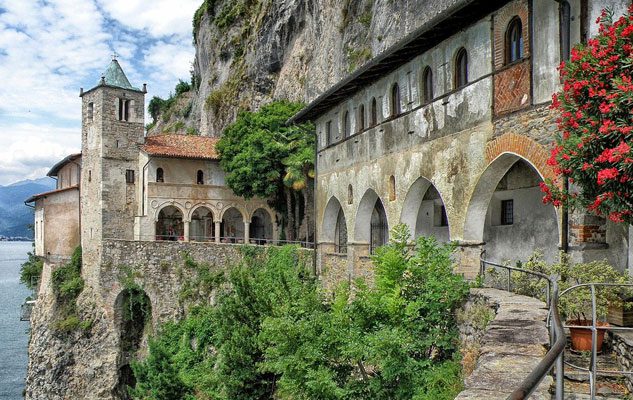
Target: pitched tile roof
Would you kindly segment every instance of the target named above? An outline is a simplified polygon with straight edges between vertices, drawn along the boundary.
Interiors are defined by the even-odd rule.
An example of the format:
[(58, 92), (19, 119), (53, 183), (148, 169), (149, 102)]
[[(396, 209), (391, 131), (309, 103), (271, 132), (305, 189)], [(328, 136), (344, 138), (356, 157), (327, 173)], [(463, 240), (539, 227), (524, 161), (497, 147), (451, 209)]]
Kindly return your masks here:
[(74, 154), (68, 155), (68, 156), (61, 160), (52, 167), (47, 174), (48, 177), (56, 176), (61, 169), (63, 167), (69, 163), (81, 158), (81, 153), (76, 153)]
[(171, 134), (170, 134), (165, 135), (151, 136), (147, 137), (142, 149), (146, 153), (151, 156), (178, 158), (218, 160), (219, 156), (216, 150), (216, 145), (220, 138), (215, 137)]

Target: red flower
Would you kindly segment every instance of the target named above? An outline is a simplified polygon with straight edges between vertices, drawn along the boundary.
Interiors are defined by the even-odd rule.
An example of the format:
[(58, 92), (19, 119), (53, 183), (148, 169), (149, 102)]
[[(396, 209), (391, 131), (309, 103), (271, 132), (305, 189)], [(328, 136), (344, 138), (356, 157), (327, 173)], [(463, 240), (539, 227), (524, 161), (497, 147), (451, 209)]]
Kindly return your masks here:
[(603, 185), (605, 182), (605, 180), (616, 178), (619, 175), (619, 171), (615, 168), (609, 168), (598, 171), (597, 177), (597, 181), (598, 185)]

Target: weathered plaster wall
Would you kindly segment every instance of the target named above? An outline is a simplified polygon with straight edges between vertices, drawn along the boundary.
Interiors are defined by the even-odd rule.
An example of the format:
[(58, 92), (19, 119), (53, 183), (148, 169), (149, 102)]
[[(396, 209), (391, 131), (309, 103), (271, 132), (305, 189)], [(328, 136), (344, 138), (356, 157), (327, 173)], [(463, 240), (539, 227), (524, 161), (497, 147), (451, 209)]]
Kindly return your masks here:
[(42, 221), (37, 221), (40, 225), (43, 221), (43, 227), (41, 245), (42, 256), (49, 257), (68, 257), (80, 243), (79, 188), (72, 188), (67, 190), (49, 195), (37, 201), (36, 208), (42, 210)]
[(61, 189), (73, 186), (79, 185), (80, 176), (81, 172), (79, 163), (80, 159), (68, 163), (58, 171), (57, 176), (57, 184), (56, 188)]

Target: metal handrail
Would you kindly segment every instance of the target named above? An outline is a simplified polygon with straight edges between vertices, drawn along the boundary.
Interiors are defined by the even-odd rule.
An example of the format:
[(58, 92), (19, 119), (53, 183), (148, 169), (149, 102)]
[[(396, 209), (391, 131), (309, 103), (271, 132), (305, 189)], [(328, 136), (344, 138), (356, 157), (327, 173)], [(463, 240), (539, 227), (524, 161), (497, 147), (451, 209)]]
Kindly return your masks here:
[(561, 292), (560, 297), (571, 291), (582, 287), (586, 287), (590, 288), (592, 308), (592, 324), (583, 326), (581, 325), (564, 325), (565, 328), (590, 329), (592, 333), (592, 346), (590, 364), (588, 368), (581, 367), (565, 361), (565, 364), (575, 369), (589, 373), (590, 393), (591, 399), (595, 399), (597, 386), (597, 381), (598, 375), (607, 373), (612, 374), (631, 375), (633, 372), (629, 371), (601, 370), (597, 369), (597, 338), (598, 330), (616, 330), (631, 331), (633, 328), (629, 327), (614, 327), (609, 325), (597, 327), (597, 311), (596, 286), (607, 287), (633, 287), (633, 284), (609, 283), (586, 283), (574, 285)]
[(560, 316), (558, 310), (558, 279), (554, 276), (548, 276), (539, 272), (526, 270), (521, 268), (504, 265), (489, 261), (484, 259), (485, 249), (480, 256), (480, 266), (482, 278), (485, 278), (486, 264), (497, 268), (503, 268), (508, 270), (507, 290), (511, 292), (511, 275), (513, 271), (535, 276), (541, 279), (545, 279), (547, 284), (547, 289), (546, 296), (548, 308), (548, 318), (551, 322), (550, 327), (550, 349), (536, 367), (507, 398), (507, 400), (520, 400), (527, 399), (536, 389), (541, 382), (549, 373), (556, 363), (556, 400), (563, 400), (564, 394), (564, 351), (566, 343), (566, 338)]

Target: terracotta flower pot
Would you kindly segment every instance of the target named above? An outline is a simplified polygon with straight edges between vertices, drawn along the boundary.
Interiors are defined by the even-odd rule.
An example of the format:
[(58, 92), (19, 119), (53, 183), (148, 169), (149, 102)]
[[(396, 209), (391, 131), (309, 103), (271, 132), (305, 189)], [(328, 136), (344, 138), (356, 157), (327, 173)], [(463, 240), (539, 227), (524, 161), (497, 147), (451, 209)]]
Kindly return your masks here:
[[(570, 330), (572, 345), (572, 349), (578, 351), (591, 351), (592, 347), (592, 333), (591, 329), (579, 328), (569, 328)], [(597, 335), (597, 351), (601, 352), (606, 329), (609, 325), (607, 322), (599, 322), (596, 323), (598, 328)], [(567, 322), (567, 325), (586, 326), (592, 326), (592, 320), (572, 320)]]

